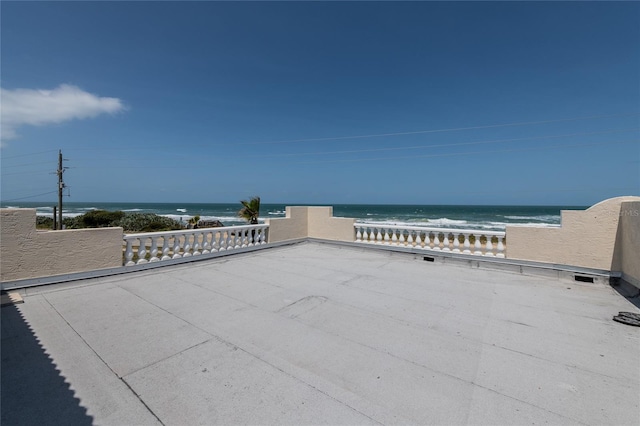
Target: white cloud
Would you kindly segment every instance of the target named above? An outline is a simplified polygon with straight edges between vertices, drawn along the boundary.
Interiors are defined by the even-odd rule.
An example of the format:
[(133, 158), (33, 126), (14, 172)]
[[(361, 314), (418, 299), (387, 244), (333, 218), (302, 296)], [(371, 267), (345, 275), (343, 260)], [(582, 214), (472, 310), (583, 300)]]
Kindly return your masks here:
[(17, 136), (17, 128), (24, 125), (38, 126), (59, 123), (75, 119), (92, 118), (104, 113), (116, 113), (125, 109), (124, 105), (119, 98), (102, 97), (86, 92), (73, 85), (63, 84), (52, 90), (16, 89), (9, 90), (0, 88), (1, 102), (1, 122), (2, 126), (0, 138), (2, 143)]

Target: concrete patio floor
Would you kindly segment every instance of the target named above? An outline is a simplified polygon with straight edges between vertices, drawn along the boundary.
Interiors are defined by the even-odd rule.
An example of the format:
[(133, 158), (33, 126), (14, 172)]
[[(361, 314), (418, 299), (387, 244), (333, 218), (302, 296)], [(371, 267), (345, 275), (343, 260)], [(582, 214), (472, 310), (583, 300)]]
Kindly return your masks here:
[(107, 425), (286, 424), (505, 424), (573, 424), (604, 425), (640, 424), (640, 329), (611, 321), (619, 311), (640, 312), (638, 308), (607, 285), (583, 283), (426, 262), (419, 256), (309, 242), (188, 264), (26, 290), (23, 304), (2, 308), (2, 424), (103, 424)]

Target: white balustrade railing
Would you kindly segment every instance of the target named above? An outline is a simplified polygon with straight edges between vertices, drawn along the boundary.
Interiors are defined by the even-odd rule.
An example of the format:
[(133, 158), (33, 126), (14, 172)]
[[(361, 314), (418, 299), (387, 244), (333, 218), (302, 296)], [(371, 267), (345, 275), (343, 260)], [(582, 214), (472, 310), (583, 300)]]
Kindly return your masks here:
[(501, 258), (505, 258), (506, 232), (465, 229), (451, 229), (427, 227), (417, 227), (382, 225), (362, 223), (355, 223), (355, 242), (360, 243), (373, 244), (422, 249), (440, 252), (459, 253)]
[(124, 247), (124, 265), (129, 266), (189, 257), (211, 253), (227, 251), (248, 247), (263, 245), (267, 243), (268, 224), (255, 225), (167, 231), (124, 235), (123, 239)]

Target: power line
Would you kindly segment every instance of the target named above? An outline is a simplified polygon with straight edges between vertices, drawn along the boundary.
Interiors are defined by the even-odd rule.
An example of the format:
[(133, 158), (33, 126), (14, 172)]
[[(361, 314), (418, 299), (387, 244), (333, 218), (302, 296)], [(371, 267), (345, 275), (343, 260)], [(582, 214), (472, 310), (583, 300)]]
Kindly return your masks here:
[(55, 150), (49, 150), (31, 153), (22, 154), (10, 156), (2, 156), (2, 159), (9, 159), (21, 157), (36, 155), (46, 153), (54, 152), (57, 150), (53, 149)]
[(40, 170), (38, 171), (26, 171), (20, 172), (4, 173), (0, 174), (4, 177), (4, 176), (19, 175), (23, 175), (27, 174), (32, 175), (51, 174), (51, 172), (47, 171)]
[(618, 143), (622, 144), (629, 143), (640, 143), (640, 140), (634, 139), (633, 140), (611, 141), (593, 143), (557, 145), (545, 147), (537, 147), (516, 149), (481, 151), (472, 151), (456, 153), (449, 153), (422, 155), (403, 156), (393, 157), (381, 157), (369, 158), (347, 159), (324, 160), (301, 162), (297, 164), (339, 163), (344, 162), (355, 162), (378, 161), (382, 160), (387, 161), (404, 159), (427, 158), (448, 157), (470, 155), (478, 155), (498, 153), (515, 152), (538, 151), (547, 149), (584, 147), (589, 146), (594, 146)]
[(608, 131), (596, 132), (588, 132), (568, 134), (530, 137), (520, 138), (501, 139), (482, 141), (459, 142), (438, 144), (406, 146), (353, 150), (314, 152), (301, 153), (279, 154), (260, 155), (259, 158), (268, 157), (298, 156), (309, 155), (345, 154), (350, 153), (377, 152), (405, 150), (447, 147), (486, 144), (512, 142), (517, 142), (531, 140), (560, 138), (563, 137), (586, 136), (600, 134), (608, 134), (618, 132), (622, 132), (640, 129), (636, 127), (625, 129), (617, 129)]
[(3, 169), (17, 167), (30, 166), (44, 164), (48, 164), (51, 162), (49, 161), (42, 161), (44, 162), (30, 163), (17, 164), (9, 165), (3, 165), (2, 167)]
[(546, 120), (525, 122), (519, 122), (487, 125), (452, 128), (437, 129), (414, 131), (377, 134), (346, 136), (341, 136), (321, 138), (315, 138), (288, 140), (238, 143), (236, 145), (276, 144), (319, 141), (339, 140), (358, 139), (380, 137), (409, 135), (420, 134), (449, 132), (467, 130), (476, 130), (494, 128), (509, 127), (566, 122), (570, 121), (591, 120), (595, 119), (619, 117), (623, 116), (640, 115), (639, 111), (632, 113), (628, 113), (611, 115), (591, 116), (550, 120)]
[[(528, 148), (479, 151), (473, 151), (420, 155), (385, 157), (342, 159), (315, 160), (288, 162), (287, 164), (309, 164), (332, 163), (360, 162), (371, 161), (384, 161), (405, 159), (445, 157), (471, 155), (475, 155), (495, 153), (538, 151), (549, 149), (576, 148), (612, 144), (640, 143), (640, 139), (630, 139), (628, 140), (612, 140), (599, 142), (555, 145), (551, 146), (540, 146)], [(150, 169), (166, 168), (166, 165), (148, 166), (133, 165), (129, 166), (111, 166), (73, 167), (76, 169)], [(239, 161), (245, 162), (247, 158), (261, 158), (265, 156), (244, 156), (239, 158), (238, 156), (216, 157), (217, 160), (223, 160), (227, 162)], [(173, 164), (171, 169), (193, 169), (195, 164), (189, 164), (184, 166)], [(281, 155), (282, 158), (291, 155)], [(278, 157), (277, 154), (272, 157)], [(147, 159), (147, 163), (151, 161)], [(198, 157), (203, 158), (203, 156)]]
[[(458, 146), (475, 145), (512, 142), (531, 141), (543, 139), (554, 139), (566, 137), (588, 136), (599, 135), (640, 130), (640, 127), (614, 129), (603, 131), (570, 133), (527, 137), (463, 142), (458, 142), (392, 147), (335, 151), (320, 151), (312, 152), (268, 154), (242, 155), (242, 159), (255, 158), (269, 158), (319, 155), (352, 154), (370, 152), (398, 151), (405, 150), (440, 148), (444, 147), (446, 148)], [(222, 156), (215, 154), (207, 154), (199, 153), (198, 158), (233, 159), (237, 156)], [(121, 161), (121, 158), (92, 158), (79, 158), (80, 161), (85, 161), (98, 160), (102, 162), (107, 161)], [(152, 161), (148, 156), (142, 159), (130, 158), (124, 159), (127, 161)], [(193, 157), (189, 155), (183, 155), (184, 159), (192, 160)], [(174, 160), (179, 156), (171, 156)]]
[[(515, 127), (519, 126), (558, 123), (574, 121), (591, 120), (632, 116), (640, 115), (640, 112), (630, 112), (617, 114), (588, 116), (558, 119), (523, 122), (517, 122), (497, 124), (474, 126), (424, 130), (362, 135), (340, 136), (321, 138), (306, 138), (289, 140), (271, 141), (241, 142), (233, 143), (228, 142), (216, 143), (214, 145), (234, 145), (232, 146), (253, 145), (284, 144), (289, 143), (338, 140), (361, 139), (380, 137), (411, 135), (419, 134), (440, 133), (468, 130), (475, 130), (506, 127)], [(146, 151), (149, 149), (144, 147), (138, 148), (133, 147), (126, 149), (107, 149), (107, 151), (115, 151), (119, 152), (128, 151)], [(98, 148), (88, 148), (68, 148), (67, 151), (104, 151), (104, 149)], [(210, 144), (189, 144), (193, 147), (210, 147)], [(154, 147), (154, 151), (159, 152), (164, 151)], [(166, 152), (174, 152), (170, 150), (163, 150)], [(13, 158), (18, 156), (5, 157), (6, 158)], [(18, 155), (21, 156), (32, 154)]]
[(57, 193), (57, 189), (56, 191), (52, 191), (35, 195), (17, 198), (6, 200), (2, 200), (3, 203), (17, 201), (26, 199), (39, 197), (45, 195), (54, 194), (52, 193)]

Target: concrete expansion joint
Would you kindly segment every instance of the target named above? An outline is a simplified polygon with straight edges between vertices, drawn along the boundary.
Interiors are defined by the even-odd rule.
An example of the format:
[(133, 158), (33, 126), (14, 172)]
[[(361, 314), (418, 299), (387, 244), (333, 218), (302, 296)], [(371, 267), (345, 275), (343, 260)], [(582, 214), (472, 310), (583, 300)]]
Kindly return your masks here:
[(153, 366), (173, 358), (193, 349), (212, 341), (218, 341), (223, 343), (227, 343), (224, 340), (217, 336), (206, 333), (211, 335), (211, 338), (204, 340), (165, 357), (154, 361), (133, 370), (129, 371), (122, 376), (112, 370), (119, 379), (123, 379), (134, 374)]
[[(566, 416), (562, 414), (548, 409), (525, 400), (520, 399), (479, 383), (474, 380), (469, 380), (450, 373), (444, 372), (440, 370), (432, 368), (416, 361), (403, 357), (389, 351), (385, 350), (353, 340), (349, 339), (349, 342), (359, 346), (383, 353), (389, 356), (413, 365), (430, 372), (444, 375), (454, 380), (481, 388), (506, 398), (508, 398), (523, 404), (531, 406), (557, 416), (567, 419), (567, 421), (582, 423), (575, 419)], [(522, 353), (525, 355), (531, 356), (531, 354)], [(485, 343), (479, 342), (482, 344), (487, 344)]]
[[(310, 380), (306, 380), (289, 371), (288, 371), (263, 357), (246, 349), (230, 343), (231, 342), (225, 342), (228, 344), (254, 358), (264, 363), (277, 370), (296, 381), (301, 383), (320, 393), (342, 405), (355, 412), (367, 418), (373, 422), (380, 425), (384, 425), (384, 423), (379, 421), (368, 414), (333, 395), (328, 391), (324, 390), (310, 382)], [(280, 360), (288, 364), (288, 362), (282, 359)]]
[(154, 416), (160, 424), (165, 425), (153, 411), (142, 399), (138, 393), (126, 382), (123, 377), (118, 374), (111, 367), (100, 355), (86, 340), (67, 320), (45, 296), (42, 297), (46, 302), (66, 324), (79, 338), (83, 343), (97, 358), (101, 363), (105, 365), (107, 369), (125, 385), (150, 414)]
[(164, 426), (165, 424), (155, 412), (150, 408), (141, 397), (129, 384), (123, 377), (119, 377), (120, 381), (124, 384), (137, 399), (145, 408), (160, 424)]
[(541, 406), (515, 397), (504, 393), (483, 385), (478, 384), (474, 381), (468, 382), (473, 385), (486, 390), (486, 391), (494, 393), (501, 396), (535, 408), (558, 417), (566, 419), (568, 423), (578, 424), (586, 426), (588, 425), (572, 417), (569, 417), (560, 413), (546, 408)]

